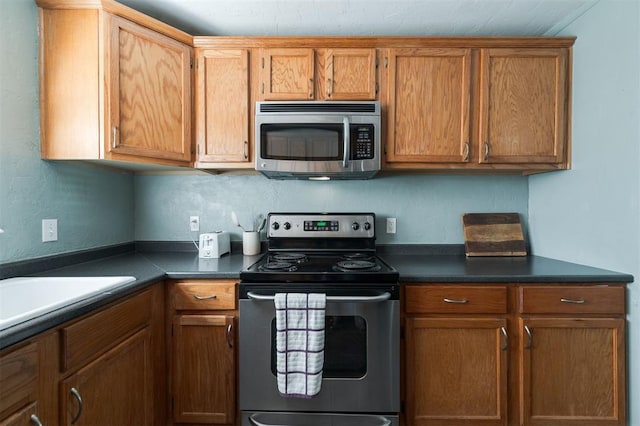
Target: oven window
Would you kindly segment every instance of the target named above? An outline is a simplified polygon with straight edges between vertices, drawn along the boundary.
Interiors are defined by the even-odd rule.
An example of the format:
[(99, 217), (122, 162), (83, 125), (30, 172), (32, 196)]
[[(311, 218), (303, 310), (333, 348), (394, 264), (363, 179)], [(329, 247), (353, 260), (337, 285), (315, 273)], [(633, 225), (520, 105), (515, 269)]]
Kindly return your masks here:
[[(362, 316), (325, 316), (325, 346), (324, 357), (323, 378), (361, 378), (366, 374), (367, 368), (367, 324)], [(271, 372), (276, 377), (276, 348), (275, 344), (276, 328), (275, 317), (271, 325), (271, 343)]]
[(343, 125), (334, 124), (300, 124), (292, 125), (270, 124), (262, 124), (261, 129), (261, 156), (266, 159), (308, 161), (338, 161), (343, 159)]

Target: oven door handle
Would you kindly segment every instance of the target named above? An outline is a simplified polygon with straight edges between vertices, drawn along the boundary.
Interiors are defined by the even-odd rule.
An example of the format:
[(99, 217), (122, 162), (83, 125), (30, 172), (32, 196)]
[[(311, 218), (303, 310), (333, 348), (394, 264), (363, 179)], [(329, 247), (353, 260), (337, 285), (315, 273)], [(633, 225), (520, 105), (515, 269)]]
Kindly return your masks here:
[[(279, 424), (263, 423), (255, 419), (255, 414), (250, 416), (249, 415), (249, 420), (252, 425), (255, 426), (286, 426), (288, 425)], [(377, 416), (366, 416), (369, 417), (374, 418), (381, 421), (378, 426), (391, 426), (391, 420), (388, 419), (383, 417)]]
[[(376, 296), (327, 296), (325, 301), (332, 302), (362, 302), (366, 303), (371, 302), (380, 302), (389, 300), (391, 298), (391, 294), (389, 292), (385, 292)], [(249, 291), (247, 295), (249, 299), (261, 301), (273, 301), (276, 297), (273, 295), (265, 295), (259, 294)]]

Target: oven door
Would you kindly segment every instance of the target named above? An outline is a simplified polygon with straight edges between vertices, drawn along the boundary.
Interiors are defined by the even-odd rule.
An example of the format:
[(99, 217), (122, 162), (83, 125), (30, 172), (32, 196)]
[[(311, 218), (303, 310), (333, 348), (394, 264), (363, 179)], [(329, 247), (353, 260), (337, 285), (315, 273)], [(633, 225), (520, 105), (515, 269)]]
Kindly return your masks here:
[(240, 299), (240, 349), (240, 409), (244, 412), (274, 411), (283, 412), (366, 413), (385, 413), (398, 414), (399, 408), (399, 300), (390, 300), (390, 293), (374, 294), (369, 290), (366, 295), (334, 296), (328, 294), (325, 312), (325, 358), (321, 391), (310, 399), (283, 397), (278, 392), (275, 370), (275, 309), (273, 299), (274, 293), (255, 289), (247, 292), (248, 297)]

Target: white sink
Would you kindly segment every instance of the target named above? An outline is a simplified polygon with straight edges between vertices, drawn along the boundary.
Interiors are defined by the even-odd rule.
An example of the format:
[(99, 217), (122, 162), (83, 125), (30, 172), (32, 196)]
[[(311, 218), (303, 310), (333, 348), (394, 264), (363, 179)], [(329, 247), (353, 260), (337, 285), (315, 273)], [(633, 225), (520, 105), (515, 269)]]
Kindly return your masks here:
[(0, 280), (0, 330), (34, 318), (71, 304), (111, 290), (119, 286), (135, 281), (135, 276), (112, 276), (110, 277), (19, 277)]

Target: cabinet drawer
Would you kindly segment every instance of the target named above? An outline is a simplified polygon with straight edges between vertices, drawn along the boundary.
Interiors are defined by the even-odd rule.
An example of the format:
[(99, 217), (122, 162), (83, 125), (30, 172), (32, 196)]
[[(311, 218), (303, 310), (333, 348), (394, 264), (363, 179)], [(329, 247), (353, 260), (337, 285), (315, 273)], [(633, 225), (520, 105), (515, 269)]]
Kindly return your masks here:
[(532, 286), (519, 288), (519, 312), (529, 314), (563, 313), (572, 314), (578, 313), (593, 314), (625, 314), (625, 288), (621, 286)]
[(445, 286), (424, 285), (420, 286), (407, 286), (405, 291), (406, 309), (407, 313), (505, 313), (507, 312), (507, 292), (505, 286)]
[(152, 290), (148, 290), (125, 301), (83, 319), (62, 329), (62, 367), (63, 371), (78, 369), (89, 361), (124, 339), (150, 322), (152, 314), (153, 304)]
[(179, 281), (175, 283), (172, 288), (172, 295), (174, 306), (176, 310), (232, 310), (236, 308), (236, 282), (233, 280), (209, 281), (195, 281)]
[(9, 409), (15, 409), (37, 399), (37, 385), (39, 366), (38, 347), (36, 343), (32, 343), (28, 345), (0, 357), (0, 418), (4, 417)]

